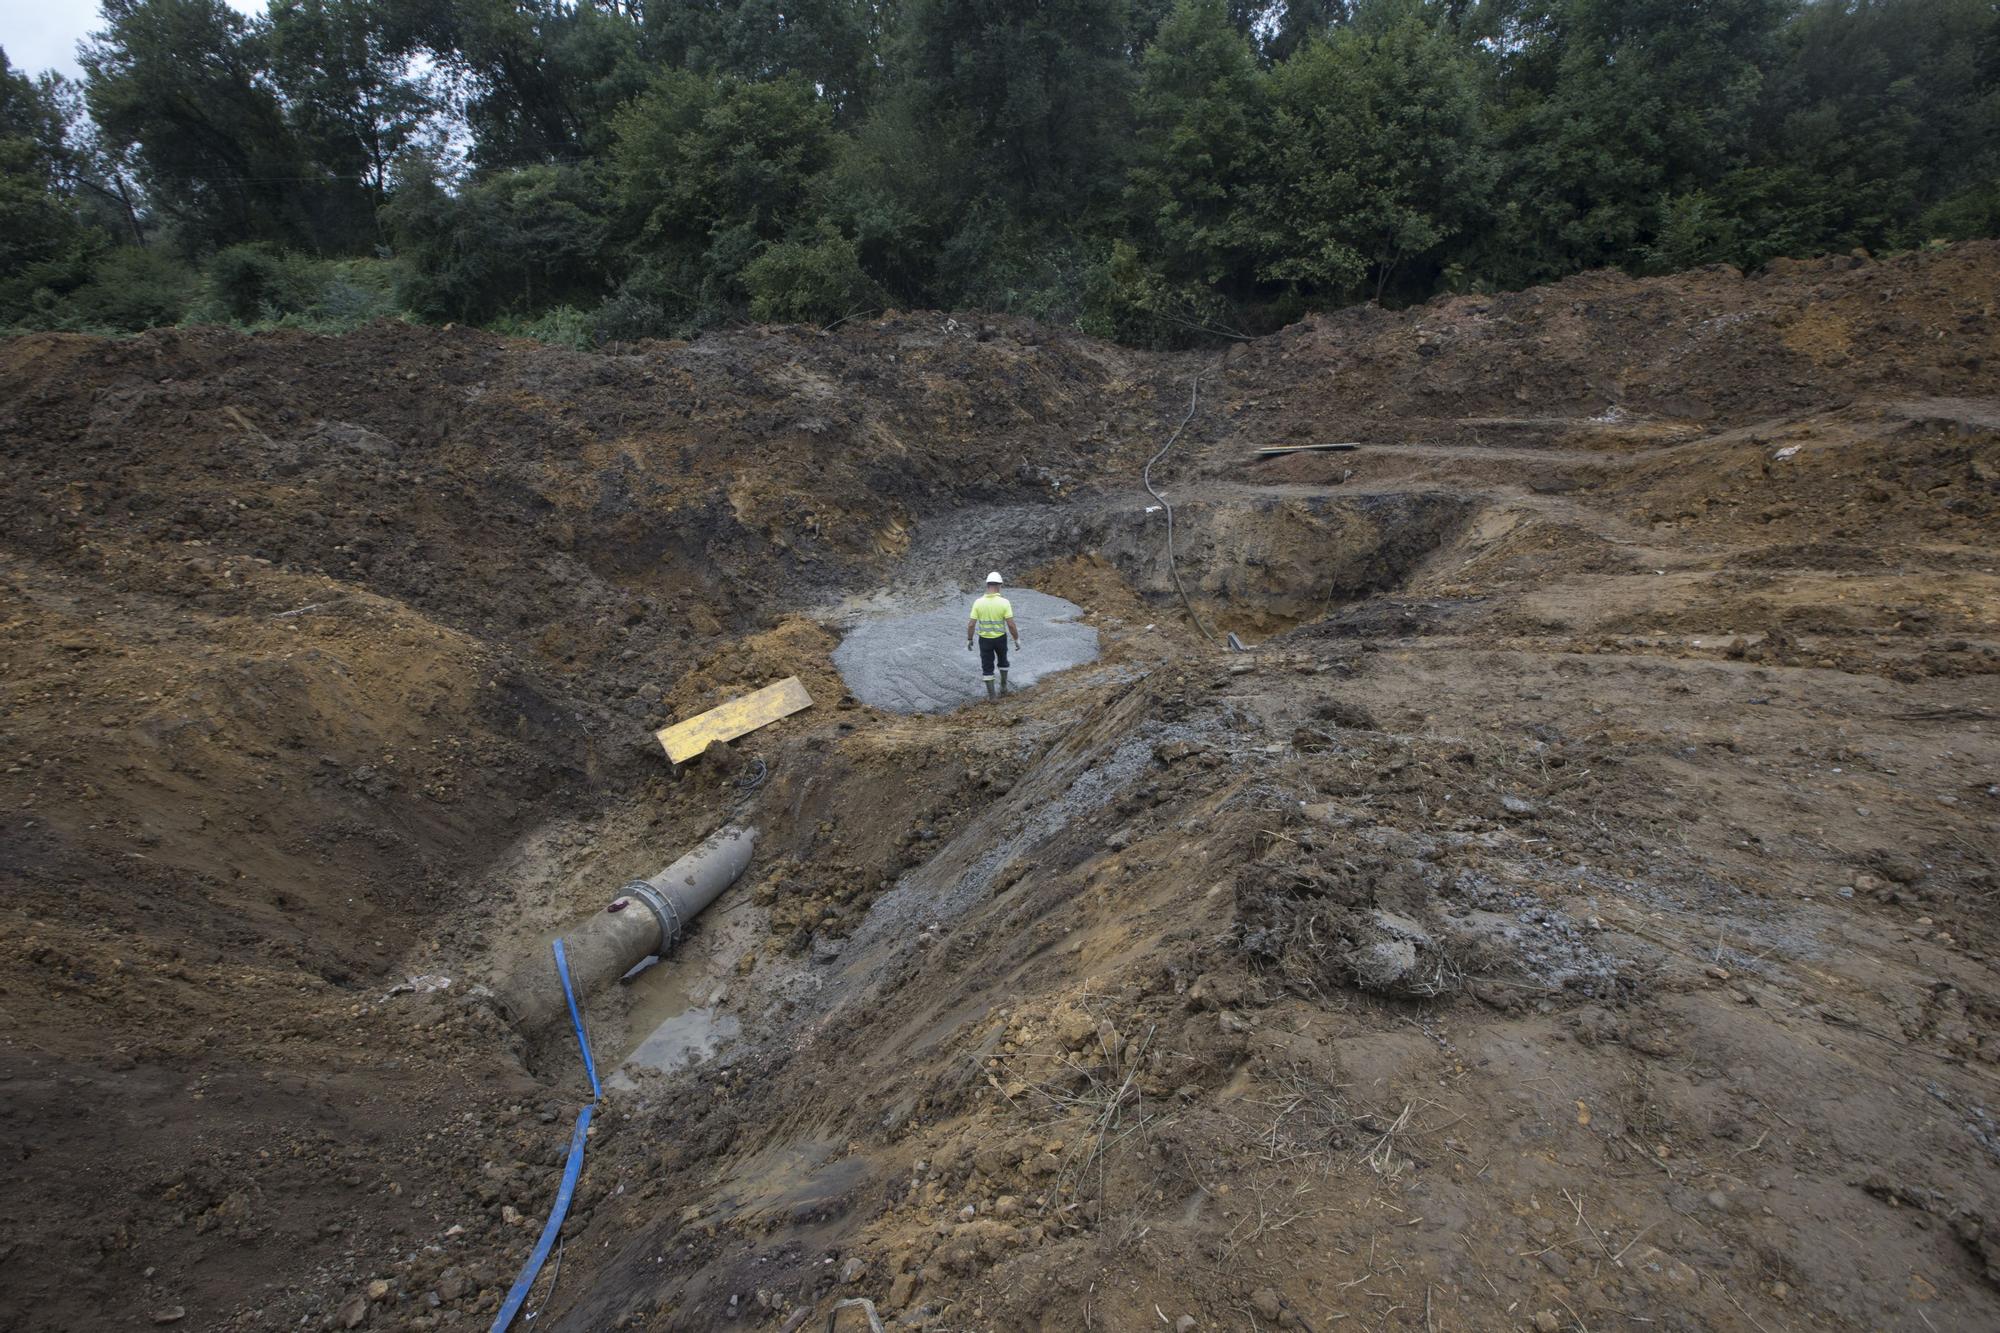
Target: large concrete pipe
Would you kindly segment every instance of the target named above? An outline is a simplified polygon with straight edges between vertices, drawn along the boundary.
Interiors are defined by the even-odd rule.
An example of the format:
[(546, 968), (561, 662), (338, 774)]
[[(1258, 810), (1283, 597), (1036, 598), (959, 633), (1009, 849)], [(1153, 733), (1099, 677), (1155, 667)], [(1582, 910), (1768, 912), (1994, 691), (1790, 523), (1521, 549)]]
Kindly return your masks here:
[[(606, 909), (564, 935), (564, 946), (573, 984), (580, 994), (617, 980), (646, 958), (671, 950), (691, 920), (739, 877), (750, 861), (756, 829), (725, 827), (657, 875), (628, 883)], [(497, 988), (519, 1029), (530, 1037), (567, 1014), (567, 1003), (549, 951), (543, 950), (523, 961)]]

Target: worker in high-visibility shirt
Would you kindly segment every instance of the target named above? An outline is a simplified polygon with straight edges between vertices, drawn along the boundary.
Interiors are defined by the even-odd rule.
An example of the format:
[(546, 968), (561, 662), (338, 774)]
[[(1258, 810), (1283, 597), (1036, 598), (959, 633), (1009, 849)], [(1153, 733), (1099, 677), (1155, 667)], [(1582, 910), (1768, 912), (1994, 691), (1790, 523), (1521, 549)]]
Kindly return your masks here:
[[(985, 593), (973, 603), (967, 625), (967, 645), (969, 651), (977, 640), (982, 673), (988, 699), (1007, 694), (1009, 669), (1008, 634), (1012, 635), (1014, 647), (1018, 648), (1020, 639), (1010, 603), (1001, 593), (1003, 582), (1001, 572), (993, 571), (987, 576)], [(998, 672), (997, 691), (995, 676), (996, 664)]]

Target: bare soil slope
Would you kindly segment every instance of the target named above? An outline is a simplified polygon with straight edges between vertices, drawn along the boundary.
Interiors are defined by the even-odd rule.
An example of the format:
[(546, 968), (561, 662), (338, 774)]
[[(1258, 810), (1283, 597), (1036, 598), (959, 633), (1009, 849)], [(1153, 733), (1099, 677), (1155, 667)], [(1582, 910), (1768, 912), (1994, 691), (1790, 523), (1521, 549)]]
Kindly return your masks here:
[[(2000, 1321), (2000, 994), (1995, 987), (2000, 725), (2000, 246), (1928, 254), (1641, 281), (1595, 274), (1529, 293), (1317, 318), (1224, 356), (1148, 357), (1009, 321), (902, 315), (824, 335), (783, 328), (589, 357), (458, 331), (385, 327), (344, 339), (176, 332), (117, 342), (35, 336), (0, 346), (0, 638), (7, 665), (0, 725), (0, 1120), (16, 1149), (0, 1169), (0, 1321), (11, 1327), (484, 1327), (540, 1225), (582, 1086), (572, 1049), (511, 1032), (479, 985), (728, 817), (765, 830), (756, 863), (674, 960), (591, 1004), (603, 1064), (684, 1007), (725, 1018), (735, 1034), (687, 1068), (628, 1067), (602, 1113), (544, 1319), (566, 1328), (794, 1327), (857, 1295), (909, 1328), (1572, 1328), (1972, 1328)], [(995, 563), (1090, 609), (1105, 657), (989, 710), (897, 718), (846, 700), (830, 660), (840, 627), (874, 591), (967, 582)], [(646, 729), (794, 672), (820, 706), (670, 774)], [(1193, 403), (1188, 432), (1154, 477), (1178, 511), (1174, 565), (1137, 472)], [(1250, 462), (1255, 445), (1356, 440), (1357, 451)]]

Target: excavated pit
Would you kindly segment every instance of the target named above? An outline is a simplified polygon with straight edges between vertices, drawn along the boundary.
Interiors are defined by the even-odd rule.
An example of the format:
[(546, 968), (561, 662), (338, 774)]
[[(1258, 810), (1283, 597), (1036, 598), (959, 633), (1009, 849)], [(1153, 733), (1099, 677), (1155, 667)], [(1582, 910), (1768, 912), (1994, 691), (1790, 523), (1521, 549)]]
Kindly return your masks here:
[[(1401, 587), (1437, 551), (1459, 537), (1481, 504), (1460, 494), (1417, 492), (1348, 496), (1275, 487), (1264, 493), (1226, 493), (1215, 499), (1191, 499), (1174, 504), (1174, 566), (1196, 611), (1217, 630), (1264, 637), (1322, 619), (1341, 605)], [(1162, 605), (1180, 600), (1166, 552), (1164, 513), (1141, 511), (1101, 513), (1076, 536), (1115, 566), (1144, 598)]]
[[(1583, 277), (1564, 289), (1318, 319), (1247, 348), (1203, 387), (1201, 412), (1159, 483), (1178, 507), (1178, 566), (1197, 613), (1266, 647), (1225, 656), (1189, 628), (1137, 472), (1177, 418), (1196, 359), (1152, 358), (1005, 321), (986, 339), (920, 313), (819, 331), (749, 331), (598, 359), (461, 331), (385, 327), (340, 339), (179, 330), (120, 340), (21, 338), (0, 367), (0, 453), (11, 465), (4, 583), (8, 939), (0, 971), (14, 1033), (0, 1053), (10, 1157), (0, 1326), (486, 1328), (557, 1195), (567, 1124), (589, 1094), (568, 1032), (534, 1050), (482, 1000), (482, 982), (736, 816), (769, 826), (755, 863), (670, 957), (591, 997), (585, 1018), (607, 1085), (559, 1251), (532, 1294), (538, 1329), (818, 1328), (852, 1294), (906, 1329), (1210, 1327), (1415, 1320), (1471, 1329), (1529, 1323), (1868, 1328), (1994, 1326), (2000, 1186), (1993, 1150), (1996, 629), (1993, 309), (2000, 255), (1992, 246), (1760, 276)], [(828, 599), (974, 579), (994, 566), (1082, 607), (1099, 661), (992, 708), (904, 715), (843, 694)], [(815, 708), (670, 770), (649, 731), (795, 673)], [(1248, 465), (1245, 445), (1285, 439), (1458, 441)], [(1548, 447), (1485, 438), (1498, 411), (1535, 413)], [(976, 688), (953, 598), (947, 664)], [(1647, 433), (1613, 422), (1600, 393), (1653, 415)], [(1048, 666), (1031, 616), (1022, 665)]]

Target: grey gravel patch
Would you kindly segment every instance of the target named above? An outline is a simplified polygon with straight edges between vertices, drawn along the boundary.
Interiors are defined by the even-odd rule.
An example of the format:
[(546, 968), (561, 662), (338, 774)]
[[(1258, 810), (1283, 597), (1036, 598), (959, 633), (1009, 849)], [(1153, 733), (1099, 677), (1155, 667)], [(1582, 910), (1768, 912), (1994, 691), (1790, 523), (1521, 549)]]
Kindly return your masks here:
[(1505, 954), (1531, 977), (1552, 989), (1569, 989), (1592, 995), (1610, 990), (1621, 975), (1619, 959), (1590, 944), (1587, 931), (1566, 912), (1547, 903), (1536, 894), (1476, 872), (1460, 872), (1453, 887), (1454, 910), (1450, 923), (1462, 938), (1482, 938), (1503, 947)]
[(894, 919), (913, 910), (928, 924), (947, 924), (989, 895), (994, 882), (1006, 866), (1096, 810), (1104, 808), (1117, 799), (1152, 761), (1153, 739), (1144, 735), (1128, 740), (1078, 776), (1057, 799), (1039, 804), (1001, 838), (984, 849), (963, 872), (947, 883), (935, 883), (922, 867), (901, 878), (879, 908), (884, 919)]
[[(985, 698), (977, 651), (965, 648), (965, 625), (975, 593), (940, 600), (933, 596), (920, 605), (897, 610), (892, 599), (888, 611), (859, 619), (831, 656), (847, 688), (863, 704), (899, 713), (938, 713)], [(1024, 645), (1012, 651), (1009, 687), (1018, 692), (1055, 673), (1096, 660), (1099, 651), (1096, 629), (1076, 622), (1083, 609), (1063, 599), (1025, 589), (1008, 588), (1007, 592)]]

